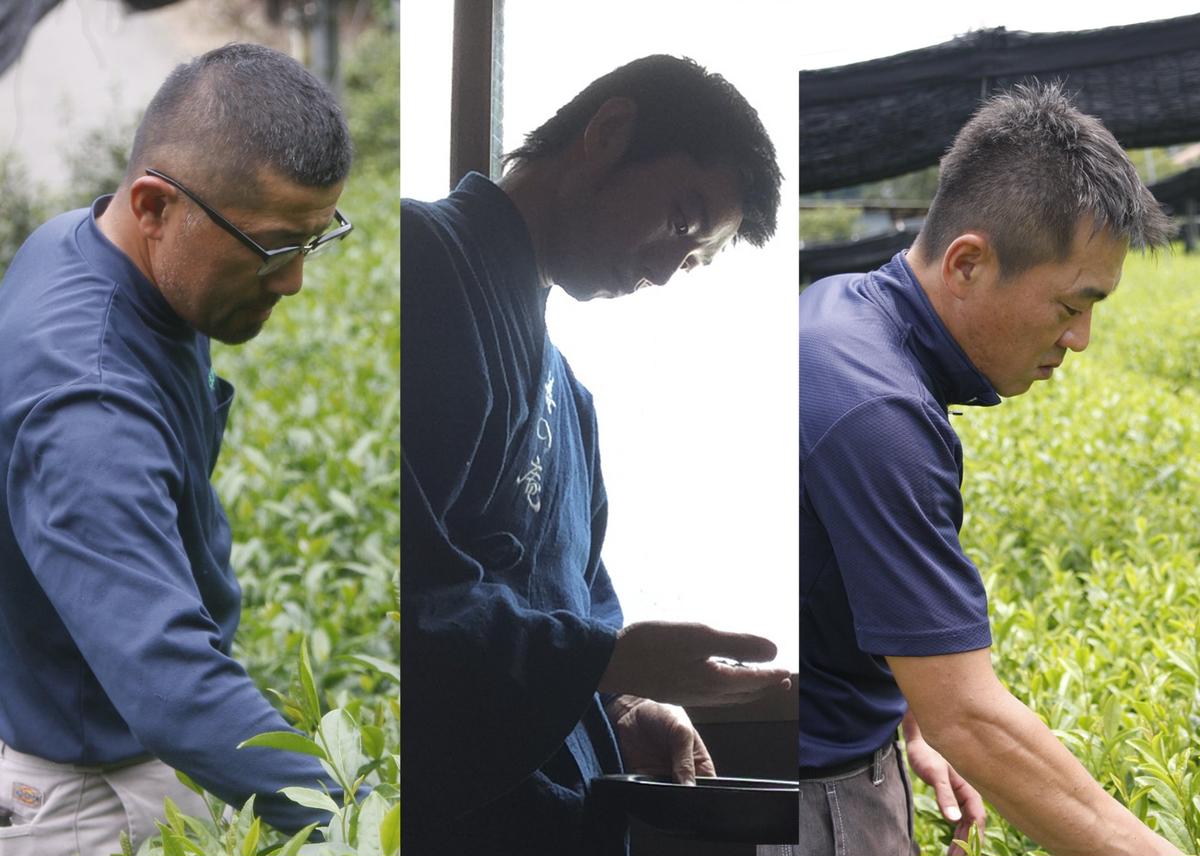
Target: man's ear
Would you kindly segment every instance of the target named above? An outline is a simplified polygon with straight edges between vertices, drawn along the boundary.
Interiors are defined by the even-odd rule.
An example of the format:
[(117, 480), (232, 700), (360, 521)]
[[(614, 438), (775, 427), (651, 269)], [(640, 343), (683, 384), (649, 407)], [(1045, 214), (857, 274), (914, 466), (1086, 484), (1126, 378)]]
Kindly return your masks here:
[(178, 193), (175, 188), (165, 181), (154, 176), (147, 175), (137, 178), (130, 186), (129, 195), (129, 208), (139, 230), (146, 240), (161, 240), (169, 215), (182, 216), (178, 200)]
[(955, 238), (947, 248), (942, 258), (941, 271), (942, 279), (950, 293), (959, 300), (965, 299), (983, 283), (999, 280), (999, 264), (994, 247), (986, 235), (978, 232), (967, 232)]
[(589, 121), (583, 132), (583, 149), (585, 160), (592, 168), (607, 169), (619, 162), (631, 145), (637, 110), (636, 102), (626, 97), (612, 97), (604, 102)]

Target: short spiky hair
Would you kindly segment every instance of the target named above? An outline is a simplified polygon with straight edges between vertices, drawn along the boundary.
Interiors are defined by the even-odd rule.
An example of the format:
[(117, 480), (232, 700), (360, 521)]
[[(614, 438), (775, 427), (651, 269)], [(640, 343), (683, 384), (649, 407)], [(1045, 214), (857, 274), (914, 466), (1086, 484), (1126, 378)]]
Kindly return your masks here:
[(973, 229), (985, 233), (993, 243), (1004, 276), (1016, 275), (1037, 264), (1069, 257), (1079, 223), (1087, 222), (1140, 249), (1166, 245), (1172, 234), (1172, 225), (1142, 181), (1123, 149), (1100, 121), (1077, 110), (1059, 83), (1019, 85), (988, 100), (961, 130), (941, 162), (938, 189), (916, 244), (924, 258), (941, 258), (955, 237)]
[(719, 74), (711, 73), (691, 59), (654, 54), (631, 62), (595, 80), (540, 127), (528, 134), (522, 146), (504, 156), (506, 164), (529, 161), (561, 152), (585, 128), (604, 102), (613, 97), (628, 97), (638, 106), (632, 140), (625, 162), (638, 162), (677, 153), (687, 153), (703, 166), (722, 165), (731, 167), (739, 177), (742, 195), (743, 221), (737, 236), (759, 247), (775, 233), (781, 178), (774, 147), (753, 107)]
[(304, 186), (327, 187), (345, 179), (352, 161), (352, 146), (344, 116), (333, 94), (299, 62), (284, 54), (261, 45), (232, 43), (177, 66), (160, 87), (143, 116), (135, 136), (126, 182), (139, 177), (147, 166), (168, 169), (182, 161), (188, 163), (188, 175), (202, 174), (213, 184), (234, 194), (252, 190), (258, 170), (267, 167)]

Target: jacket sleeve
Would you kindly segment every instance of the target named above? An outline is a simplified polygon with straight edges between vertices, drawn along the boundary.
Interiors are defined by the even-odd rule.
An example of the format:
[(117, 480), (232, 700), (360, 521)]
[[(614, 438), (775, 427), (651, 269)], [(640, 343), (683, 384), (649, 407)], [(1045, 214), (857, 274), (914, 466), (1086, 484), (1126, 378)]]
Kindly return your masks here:
[(145, 749), (231, 804), (240, 805), (253, 793), (262, 818), (282, 830), (294, 830), (314, 821), (326, 822), (329, 815), (296, 805), (277, 792), (285, 786), (336, 787), (313, 757), (265, 749), (235, 749), (239, 742), (265, 731), (290, 729), (237, 662), (220, 650), (222, 633), (205, 607), (179, 530), (176, 498), (183, 489), (183, 453), (161, 414), (137, 397), (117, 391), (77, 390), (57, 394), (35, 406), (17, 433), (6, 490), (15, 537), (35, 577), (113, 706)]

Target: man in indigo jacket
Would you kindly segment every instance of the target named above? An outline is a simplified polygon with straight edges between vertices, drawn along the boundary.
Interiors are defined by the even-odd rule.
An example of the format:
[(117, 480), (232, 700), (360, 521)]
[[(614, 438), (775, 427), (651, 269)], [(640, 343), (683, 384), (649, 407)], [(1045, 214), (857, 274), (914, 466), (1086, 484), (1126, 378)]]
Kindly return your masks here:
[(872, 273), (831, 277), (807, 288), (800, 297), (800, 664), (801, 855), (915, 853), (909, 783), (894, 739), (902, 722), (910, 763), (934, 788), (943, 813), (964, 839), (970, 824), (984, 819), (980, 793), (1007, 819), (1053, 854), (1164, 854), (1176, 852), (1103, 790), (1035, 714), (1005, 690), (992, 670), (986, 595), (982, 580), (960, 544), (962, 448), (948, 418), (951, 406), (991, 406), (1052, 375), (1068, 354), (1088, 346), (1093, 308), (1116, 288), (1127, 249), (1165, 243), (1170, 226), (1119, 145), (1099, 121), (1078, 112), (1058, 87), (1037, 85), (995, 96), (963, 127), (941, 164), (938, 191), (914, 246)]
[(402, 203), (402, 491), (403, 847), (419, 854), (618, 854), (626, 852), (625, 818), (588, 797), (593, 776), (625, 770), (668, 774), (683, 782), (713, 771), (711, 760), (682, 709), (664, 703), (731, 703), (786, 684), (786, 671), (737, 668), (710, 658), (716, 654), (756, 662), (774, 657), (774, 646), (762, 638), (722, 633), (700, 625), (647, 622), (626, 626), (601, 556), (607, 513), (592, 400), (548, 336), (543, 316), (550, 287), (557, 284), (578, 300), (627, 294), (708, 262), (736, 236), (759, 246), (774, 232), (780, 180), (772, 146), (751, 106), (726, 81), (689, 61), (655, 55), (630, 63), (593, 82), (506, 158), (512, 168), (496, 183), (472, 173), (443, 201)]
[(290, 830), (324, 818), (277, 793), (284, 786), (334, 786), (314, 758), (264, 749), (235, 749), (241, 740), (288, 726), (229, 653), (240, 614), (240, 589), (230, 563), (231, 529), (210, 481), (234, 391), (210, 364), (209, 339), (241, 343), (257, 335), (280, 298), (299, 292), (305, 255), (351, 229), (335, 208), (352, 159), (346, 123), (333, 96), (296, 61), (265, 47), (233, 44), (176, 67), (156, 94), (138, 127), (127, 172), (115, 195), (52, 219), (35, 232), (12, 260), (0, 293), (0, 854), (115, 853), (123, 829), (136, 846), (152, 833), (166, 795), (197, 816), (208, 812), (175, 778), (174, 767), (233, 805), (257, 794), (256, 807), (270, 824)]

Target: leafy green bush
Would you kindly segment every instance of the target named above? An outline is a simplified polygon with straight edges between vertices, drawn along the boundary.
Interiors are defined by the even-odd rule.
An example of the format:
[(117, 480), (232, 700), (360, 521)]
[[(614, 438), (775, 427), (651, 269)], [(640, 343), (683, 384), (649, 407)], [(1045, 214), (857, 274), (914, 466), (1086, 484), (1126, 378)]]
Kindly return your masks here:
[(0, 219), (0, 277), (2, 277), (13, 257), (30, 233), (50, 215), (43, 192), (32, 183), (18, 155), (11, 152), (0, 152), (0, 197), (4, 202), (3, 215)]
[[(385, 719), (360, 723), (349, 709), (335, 709), (323, 714), (306, 647), (301, 647), (298, 673), (302, 695), (286, 707), (300, 729), (311, 734), (311, 738), (289, 731), (263, 734), (244, 742), (244, 746), (258, 746), (313, 755), (344, 791), (343, 803), (337, 804), (326, 791), (302, 787), (285, 788), (282, 793), (299, 805), (328, 811), (332, 817), (326, 825), (311, 824), (287, 838), (267, 828), (255, 814), (253, 796), (235, 812), (180, 773), (179, 780), (206, 800), (210, 816), (202, 819), (184, 815), (169, 797), (165, 802), (165, 823), (159, 822), (159, 834), (139, 847), (138, 856), (183, 856), (186, 852), (207, 856), (251, 856), (260, 852), (284, 856), (398, 856), (400, 847), (399, 766), (399, 730), (398, 703), (387, 705)], [(394, 665), (363, 663), (379, 670), (398, 684), (400, 675)], [(122, 832), (122, 856), (133, 856), (128, 836)], [(364, 783), (374, 785), (361, 801), (355, 797)], [(320, 834), (322, 841), (308, 843), (314, 831)]]
[[(995, 408), (965, 408), (956, 421), (966, 451), (964, 544), (983, 575), (989, 594), (994, 639), (993, 660), (999, 678), (1043, 719), (1110, 793), (1187, 854), (1200, 846), (1200, 757), (1195, 736), (1200, 722), (1200, 538), (1194, 505), (1200, 493), (1200, 351), (1185, 326), (1200, 315), (1200, 259), (1175, 253), (1154, 260), (1131, 256), (1119, 291), (1096, 312), (1091, 347), (1084, 355), (1070, 355), (1053, 380)], [(997, 856), (1041, 853), (1024, 836), (994, 815), (979, 853)], [(919, 839), (932, 852), (944, 851), (948, 830), (923, 785), (917, 798)]]
[(854, 236), (856, 221), (862, 214), (862, 208), (858, 207), (803, 208), (799, 214), (799, 237), (801, 246), (813, 245), (850, 240)]
[(387, 171), (399, 168), (400, 138), (400, 102), (399, 83), (400, 49), (398, 32), (378, 27), (360, 37), (350, 52), (343, 71), (345, 109), (359, 164)]
[(58, 210), (65, 211), (88, 206), (99, 196), (113, 193), (122, 182), (128, 163), (129, 154), (140, 117), (140, 113), (121, 122), (111, 122), (90, 130), (68, 148), (64, 158), (70, 177), (57, 202)]

